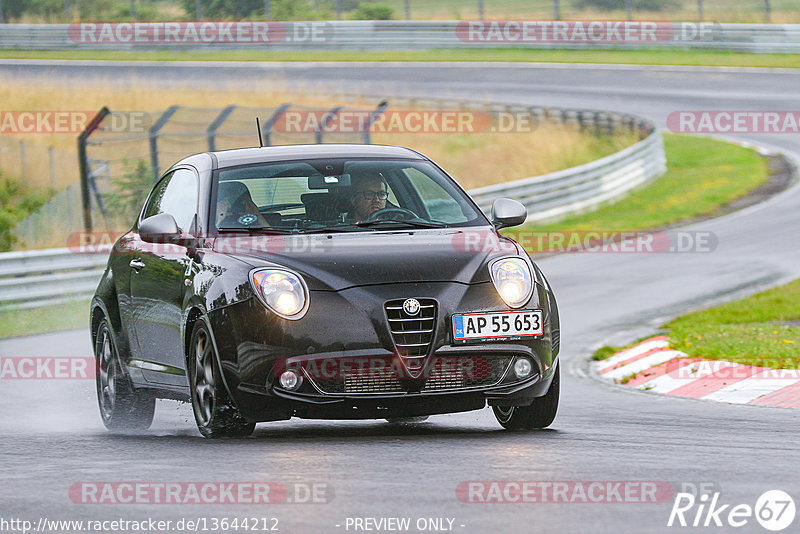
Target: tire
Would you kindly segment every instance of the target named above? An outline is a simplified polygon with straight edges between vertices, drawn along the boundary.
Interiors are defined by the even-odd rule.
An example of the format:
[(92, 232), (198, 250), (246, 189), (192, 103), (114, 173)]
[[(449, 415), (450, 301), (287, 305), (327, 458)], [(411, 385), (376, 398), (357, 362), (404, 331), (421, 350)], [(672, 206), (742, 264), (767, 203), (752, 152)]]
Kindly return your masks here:
[(217, 356), (209, 329), (202, 320), (198, 320), (193, 329), (187, 361), (187, 367), (190, 383), (192, 405), (198, 429), (205, 438), (240, 437), (250, 436), (256, 425), (247, 421), (229, 399), (220, 375)]
[(134, 388), (130, 379), (123, 370), (115, 342), (107, 321), (103, 319), (99, 326), (95, 340), (96, 380), (98, 403), (102, 420), (107, 429), (113, 430), (134, 431), (146, 430), (152, 425), (155, 409), (155, 396), (148, 391)]
[(538, 429), (547, 427), (554, 421), (558, 408), (560, 389), (560, 364), (555, 370), (553, 379), (547, 393), (543, 396), (535, 399), (530, 406), (512, 407), (492, 406), (495, 416), (500, 424), (507, 429)]

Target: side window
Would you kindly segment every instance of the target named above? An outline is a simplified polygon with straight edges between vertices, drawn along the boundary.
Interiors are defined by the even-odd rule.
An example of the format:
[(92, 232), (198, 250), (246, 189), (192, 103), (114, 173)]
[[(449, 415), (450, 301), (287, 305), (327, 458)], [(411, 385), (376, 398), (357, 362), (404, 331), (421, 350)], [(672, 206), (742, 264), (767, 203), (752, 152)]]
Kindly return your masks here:
[(160, 208), (163, 196), (166, 188), (174, 172), (162, 178), (158, 183), (151, 194), (142, 216), (143, 220), (144, 219), (163, 212)]
[(446, 191), (430, 177), (421, 171), (414, 168), (405, 168), (404, 172), (419, 195), (430, 215), (431, 219), (449, 224), (465, 222), (467, 218), (460, 206), (453, 196)]
[(164, 177), (155, 189), (144, 212), (144, 218), (163, 213), (168, 213), (175, 218), (178, 228), (183, 232), (189, 231), (196, 212), (198, 199), (198, 180), (194, 172), (186, 169), (180, 169)]

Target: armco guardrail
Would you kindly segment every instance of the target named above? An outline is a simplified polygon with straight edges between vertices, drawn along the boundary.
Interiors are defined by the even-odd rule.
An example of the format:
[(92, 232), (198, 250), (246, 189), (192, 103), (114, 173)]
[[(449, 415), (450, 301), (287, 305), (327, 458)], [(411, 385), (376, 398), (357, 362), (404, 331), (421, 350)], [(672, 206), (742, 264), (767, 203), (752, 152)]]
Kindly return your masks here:
[(529, 210), (528, 222), (543, 222), (556, 219), (568, 214), (590, 211), (602, 204), (613, 201), (623, 196), (631, 189), (652, 180), (666, 171), (666, 161), (661, 133), (656, 129), (650, 136), (636, 144), (619, 152), (590, 163), (545, 175), (493, 185), (471, 190), (470, 194), (485, 212), (489, 213), (494, 199), (501, 197), (511, 197), (523, 203)]
[(10, 304), (18, 308), (35, 307), (88, 296), (93, 293), (103, 273), (108, 257), (108, 253), (86, 254), (79, 254), (68, 248), (53, 249), (0, 253), (0, 304)]
[[(528, 207), (530, 221), (541, 222), (592, 209), (621, 197), (629, 190), (656, 178), (666, 171), (666, 163), (661, 132), (649, 121), (636, 116), (589, 110), (571, 110), (552, 108), (530, 108), (525, 110), (537, 119), (576, 124), (584, 128), (607, 129), (622, 127), (639, 132), (644, 139), (616, 153), (587, 164), (540, 176), (474, 189), (469, 192), (485, 212), (489, 213), (494, 199), (503, 196), (517, 199)], [(91, 296), (102, 274), (107, 260), (107, 253), (86, 254), (78, 253), (68, 248), (0, 253), (0, 305), (19, 307), (33, 307)], [(504, 106), (495, 104), (488, 107), (513, 111), (520, 106)], [(442, 101), (431, 99), (416, 100), (442, 106)], [(479, 107), (486, 104), (460, 102), (464, 104)]]
[[(800, 53), (800, 24), (736, 24), (732, 23), (588, 21), (527, 21), (534, 29), (526, 34), (518, 21), (507, 23), (495, 21), (497, 30), (490, 22), (470, 21), (314, 21), (296, 22), (243, 23), (249, 25), (241, 35), (227, 23), (199, 22), (193, 23), (116, 23), (104, 27), (102, 23), (68, 24), (0, 24), (0, 48), (65, 50), (70, 49), (105, 49), (122, 50), (176, 47), (183, 49), (282, 49), (417, 50), (443, 48), (525, 47), (530, 48), (705, 48), (755, 52)], [(631, 24), (637, 33), (632, 38), (625, 35), (624, 24)], [(484, 25), (483, 30), (470, 32), (470, 22)], [(166, 38), (167, 24), (171, 24), (174, 37)], [(647, 30), (646, 35), (640, 35), (642, 24)], [(255, 31), (249, 26), (261, 24)], [(580, 31), (572, 32), (579, 23)], [(598, 23), (604, 26), (589, 26)], [(553, 33), (560, 28), (563, 32)]]

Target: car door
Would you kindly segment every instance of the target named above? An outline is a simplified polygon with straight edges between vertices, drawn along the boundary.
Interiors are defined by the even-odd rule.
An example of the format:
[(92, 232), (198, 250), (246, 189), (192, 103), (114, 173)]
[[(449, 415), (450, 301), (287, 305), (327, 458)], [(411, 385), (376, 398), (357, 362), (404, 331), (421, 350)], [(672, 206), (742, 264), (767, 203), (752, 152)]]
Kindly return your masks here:
[[(132, 365), (140, 368), (147, 381), (163, 384), (184, 385), (188, 384), (184, 371), (185, 365), (181, 328), (183, 299), (186, 288), (184, 281), (191, 262), (184, 246), (161, 243), (142, 243), (137, 234), (138, 247), (130, 262), (131, 274), (130, 288), (133, 314), (132, 322), (138, 349), (138, 359)], [(180, 168), (165, 176), (153, 191), (143, 212), (142, 219), (162, 213), (172, 214), (181, 233), (192, 233), (196, 218), (198, 203), (198, 175), (193, 169)]]

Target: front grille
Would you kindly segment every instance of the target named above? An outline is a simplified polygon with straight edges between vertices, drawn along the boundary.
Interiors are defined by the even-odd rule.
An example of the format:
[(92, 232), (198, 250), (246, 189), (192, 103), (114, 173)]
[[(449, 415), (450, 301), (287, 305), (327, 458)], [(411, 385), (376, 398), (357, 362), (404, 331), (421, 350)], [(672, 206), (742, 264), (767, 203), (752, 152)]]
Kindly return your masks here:
[(343, 381), (344, 391), (347, 393), (387, 393), (404, 391), (397, 376), (386, 376), (381, 374), (377, 374), (372, 376), (359, 373), (345, 374)]
[[(499, 383), (506, 373), (514, 357), (507, 355), (450, 355), (448, 356), (432, 356), (420, 378), (424, 380), (423, 392), (465, 389), (480, 387), (488, 387)], [(352, 365), (340, 365), (341, 374), (335, 377), (325, 378), (309, 376), (319, 389), (325, 394), (369, 394), (398, 393), (406, 390), (401, 375), (408, 375), (396, 366), (391, 366), (388, 360), (376, 369), (372, 367), (373, 361), (369, 359), (361, 360), (362, 365), (358, 365), (359, 359), (351, 360)]]
[(463, 357), (449, 356), (445, 357), (435, 356), (431, 360), (425, 374), (427, 378), (423, 391), (430, 391), (491, 386), (500, 381), (504, 375), (512, 359), (510, 356), (475, 356)]
[(423, 368), (425, 358), (429, 351), (434, 336), (437, 314), (437, 304), (434, 299), (424, 298), (419, 298), (420, 308), (418, 313), (410, 316), (403, 308), (404, 298), (385, 302), (385, 308), (390, 329), (397, 353), (402, 359), (411, 375), (418, 377)]
[(317, 386), (323, 392), (329, 394), (338, 394), (391, 393), (404, 391), (398, 373), (401, 368), (399, 363), (392, 357), (366, 357), (362, 358), (350, 358), (339, 360), (336, 365), (328, 369), (328, 373), (335, 370), (333, 375), (323, 377), (311, 375), (307, 369), (306, 374)]

